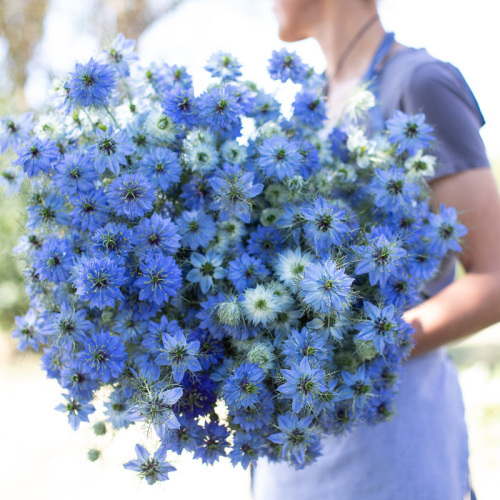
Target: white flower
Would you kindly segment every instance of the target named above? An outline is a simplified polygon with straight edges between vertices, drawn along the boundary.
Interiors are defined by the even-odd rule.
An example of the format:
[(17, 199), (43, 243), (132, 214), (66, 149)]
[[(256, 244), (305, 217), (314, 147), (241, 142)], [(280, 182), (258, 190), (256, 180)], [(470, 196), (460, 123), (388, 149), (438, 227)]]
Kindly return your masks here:
[(409, 175), (414, 177), (429, 176), (433, 176), (435, 172), (436, 157), (429, 155), (423, 155), (421, 150), (416, 155), (411, 157), (406, 160), (404, 165), (405, 169)]
[(374, 94), (365, 87), (367, 86), (361, 86), (356, 88), (347, 101), (345, 109), (345, 114), (347, 118), (355, 122), (357, 122), (370, 108), (374, 107), (376, 102)]
[(339, 340), (343, 339), (344, 335), (352, 328), (352, 322), (348, 316), (343, 312), (342, 312), (337, 315), (322, 315), (313, 319), (307, 323), (307, 327), (318, 332), (318, 334), (329, 336)]
[(366, 168), (370, 166), (371, 158), (375, 153), (375, 146), (373, 141), (369, 140), (361, 129), (355, 128), (349, 132), (347, 143), (347, 147), (356, 164), (360, 168)]
[(247, 354), (247, 358), (249, 362), (258, 364), (260, 368), (266, 371), (270, 370), (274, 365), (274, 360), (277, 358), (274, 354), (274, 350), (273, 346), (269, 343), (265, 342), (256, 342)]
[(233, 165), (236, 164), (244, 164), (247, 158), (247, 152), (245, 148), (237, 143), (237, 141), (227, 141), (221, 148), (220, 152), (223, 160)]
[(199, 128), (193, 130), (188, 133), (184, 142), (184, 147), (187, 149), (191, 148), (200, 144), (207, 144), (216, 147), (216, 137), (213, 133), (206, 129)]
[(194, 145), (190, 144), (187, 149), (186, 155), (186, 159), (190, 167), (193, 171), (197, 171), (203, 174), (212, 170), (217, 166), (219, 159), (218, 153), (215, 147), (207, 143), (203, 143), (199, 143)]
[(218, 253), (223, 253), (231, 246), (235, 245), (242, 239), (246, 232), (244, 223), (237, 219), (230, 219), (218, 223), (218, 227), (216, 235), (216, 241), (213, 247)]
[(152, 142), (160, 146), (165, 146), (174, 142), (178, 129), (177, 125), (175, 125), (171, 118), (166, 115), (159, 109), (152, 109), (145, 120), (144, 129), (145, 134), (150, 138)]
[(297, 249), (293, 251), (289, 249), (278, 255), (278, 260), (275, 268), (280, 280), (290, 286), (296, 286), (301, 279), (305, 270), (306, 266), (313, 262), (313, 258), (311, 254), (302, 252), (299, 246)]
[(278, 339), (287, 334), (294, 328), (298, 328), (299, 324), (299, 319), (303, 314), (302, 310), (296, 309), (290, 309), (283, 311), (279, 312), (276, 319), (272, 324), (270, 328), (274, 329), (274, 333), (277, 339)]
[(217, 307), (217, 316), (219, 320), (222, 324), (228, 325), (234, 327), (239, 325), (242, 321), (242, 312), (239, 304), (236, 298), (220, 303)]
[(270, 226), (274, 225), (281, 215), (282, 215), (283, 211), (276, 208), (267, 208), (262, 211), (260, 219), (260, 223), (264, 226)]
[(264, 194), (267, 201), (271, 204), (276, 206), (280, 206), (287, 201), (289, 196), (289, 192), (287, 188), (281, 184), (269, 184), (266, 188)]
[(247, 289), (244, 294), (243, 308), (247, 319), (255, 325), (259, 324), (266, 325), (272, 322), (276, 319), (277, 315), (281, 308), (280, 305), (280, 297), (276, 296), (271, 289), (266, 289), (263, 285), (259, 285), (252, 289)]

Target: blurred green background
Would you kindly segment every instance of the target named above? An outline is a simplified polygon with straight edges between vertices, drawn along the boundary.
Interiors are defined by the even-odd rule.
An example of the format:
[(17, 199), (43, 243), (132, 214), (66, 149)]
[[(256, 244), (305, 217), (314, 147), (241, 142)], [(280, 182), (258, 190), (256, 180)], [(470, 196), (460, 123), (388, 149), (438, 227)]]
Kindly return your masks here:
[[(17, 114), (32, 108), (43, 113), (50, 77), (70, 70), (75, 61), (92, 55), (103, 41), (109, 41), (119, 32), (139, 40), (139, 54), (147, 60), (163, 57), (170, 62), (195, 68), (195, 84), (198, 70), (215, 49), (231, 50), (251, 72), (250, 76), (258, 81), (257, 68), (264, 68), (271, 50), (280, 46), (270, 0), (76, 0), (0, 0), (0, 115)], [(106, 490), (122, 499), (137, 498), (139, 491), (149, 499), (177, 493), (188, 499), (203, 493), (205, 499), (248, 499), (248, 475), (241, 470), (233, 472), (227, 464), (209, 471), (194, 464), (185, 476), (179, 473), (167, 484), (144, 490), (121, 472), (120, 465), (131, 454), (133, 443), (120, 457), (96, 466), (86, 462), (84, 441), (88, 436), (78, 437), (67, 429), (63, 418), (51, 409), (59, 402), (59, 389), (54, 381), (46, 380), (38, 366), (38, 357), (32, 353), (17, 353), (14, 341), (10, 338), (15, 316), (26, 313), (28, 303), (24, 290), (22, 262), (11, 252), (23, 230), (24, 212), (22, 195), (6, 199), (0, 190), (0, 391), (3, 395), (1, 402), (9, 411), (0, 412), (0, 440), (5, 450), (0, 456), (0, 490), (11, 494), (4, 498), (25, 499), (29, 498), (52, 499), (66, 498), (74, 482), (87, 474), (88, 482), (77, 492), (71, 491), (73, 499), (88, 498), (87, 494), (98, 491), (96, 498), (104, 498)], [(498, 98), (496, 65), (482, 62), (496, 59), (495, 47), (499, 47), (498, 30), (484, 28), (496, 19), (489, 0), (477, 0), (475, 14), (479, 28), (471, 27), (470, 38), (477, 40), (475, 48), (463, 37), (462, 26), (471, 15), (470, 6), (449, 0), (423, 0), (416, 5), (409, 0), (381, 0), (381, 17), (387, 28), (394, 29), (401, 42), (414, 46), (425, 45), (434, 54), (458, 65), (475, 91), (487, 121), (484, 137), (498, 183), (500, 176), (500, 102)], [(496, 326), (450, 348), (450, 354), (458, 367), (466, 405), (470, 437), (472, 478), (480, 500), (499, 499), (497, 474), (500, 466), (500, 329)], [(290, 47), (320, 71), (323, 64), (319, 50), (310, 40)], [(20, 465), (28, 453), (37, 466), (32, 472), (33, 488), (25, 480), (25, 468)], [(0, 155), (0, 173), (12, 158)], [(204, 479), (197, 484), (189, 480), (189, 474), (198, 474)], [(455, 23), (449, 24), (449, 13), (453, 10)], [(481, 49), (482, 58), (477, 58), (477, 49)], [(31, 416), (36, 406), (37, 419)], [(448, 36), (441, 33), (444, 25)]]

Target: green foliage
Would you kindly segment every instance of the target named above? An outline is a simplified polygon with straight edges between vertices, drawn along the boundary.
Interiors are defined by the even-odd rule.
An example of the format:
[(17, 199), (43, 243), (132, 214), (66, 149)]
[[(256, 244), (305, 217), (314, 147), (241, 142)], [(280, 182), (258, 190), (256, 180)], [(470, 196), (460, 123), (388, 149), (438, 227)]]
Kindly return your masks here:
[[(4, 190), (0, 188), (0, 331), (9, 333), (14, 327), (14, 317), (26, 313), (29, 303), (24, 290), (23, 261), (20, 256), (12, 253), (12, 249), (17, 243), (19, 237), (24, 231), (24, 223), (26, 219), (25, 205), (22, 195), (13, 196), (6, 198)], [(9, 158), (0, 156), (0, 170), (4, 168)]]

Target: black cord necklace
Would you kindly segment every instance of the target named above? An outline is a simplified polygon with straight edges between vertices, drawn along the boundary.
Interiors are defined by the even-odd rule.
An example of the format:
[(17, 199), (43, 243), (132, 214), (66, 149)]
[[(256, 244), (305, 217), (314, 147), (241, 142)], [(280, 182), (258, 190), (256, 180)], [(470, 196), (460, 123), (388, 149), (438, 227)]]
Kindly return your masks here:
[(358, 32), (355, 35), (349, 42), (346, 47), (343, 51), (339, 59), (335, 70), (332, 76), (328, 80), (327, 87), (334, 80), (341, 70), (346, 60), (352, 51), (363, 36), (368, 30), (375, 22), (378, 18), (378, 13), (376, 13), (362, 25)]

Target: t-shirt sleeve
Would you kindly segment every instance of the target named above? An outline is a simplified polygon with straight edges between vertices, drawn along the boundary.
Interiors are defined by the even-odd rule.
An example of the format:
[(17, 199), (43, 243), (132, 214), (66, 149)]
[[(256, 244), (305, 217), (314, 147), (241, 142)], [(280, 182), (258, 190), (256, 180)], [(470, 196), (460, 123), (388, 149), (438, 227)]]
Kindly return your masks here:
[(470, 169), (485, 167), (489, 166), (484, 144), (479, 132), (485, 122), (475, 97), (458, 69), (451, 64), (440, 61), (432, 61), (417, 66), (413, 71), (407, 83), (407, 90), (402, 94), (401, 110), (409, 114), (424, 113), (428, 124), (434, 127), (433, 135), (436, 139), (431, 146), (432, 152), (438, 159), (435, 175), (430, 180), (450, 175)]

